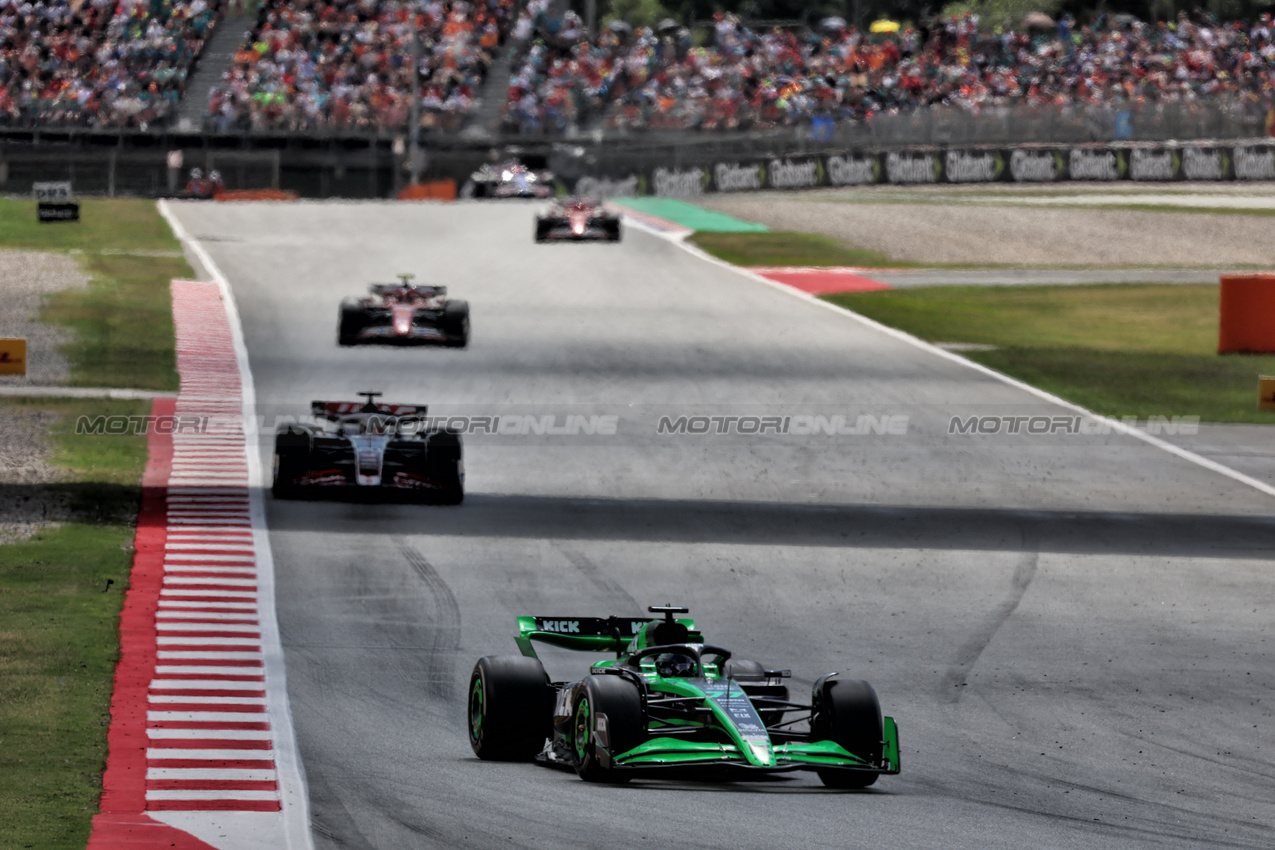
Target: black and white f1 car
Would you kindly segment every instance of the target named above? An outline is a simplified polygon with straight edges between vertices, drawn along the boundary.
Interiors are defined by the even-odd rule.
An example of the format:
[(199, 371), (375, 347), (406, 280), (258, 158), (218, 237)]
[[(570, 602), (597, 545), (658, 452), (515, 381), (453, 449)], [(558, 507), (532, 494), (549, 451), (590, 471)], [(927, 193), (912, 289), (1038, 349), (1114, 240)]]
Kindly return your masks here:
[(459, 504), (463, 499), (464, 469), (460, 434), (444, 429), (427, 427), (425, 405), (395, 405), (375, 402), (380, 392), (363, 392), (366, 402), (313, 401), (310, 409), (318, 424), (288, 425), (276, 432), (272, 494), (277, 498), (295, 498), (339, 492), (367, 495), (402, 495), (442, 504)]
[(371, 284), (368, 296), (347, 298), (341, 303), (338, 330), (338, 345), (347, 346), (367, 343), (438, 344), (450, 347), (465, 347), (469, 339), (469, 307), (466, 301), (447, 298), (446, 286), (411, 285), (412, 274), (400, 274), (398, 284)]
[(465, 197), (480, 198), (522, 198), (545, 199), (555, 195), (555, 178), (552, 172), (542, 169), (533, 169), (516, 160), (493, 164), (484, 164), (472, 174), (462, 193)]
[(576, 241), (587, 240), (602, 240), (616, 242), (621, 240), (621, 225), (619, 216), (602, 205), (599, 200), (583, 198), (567, 198), (553, 203), (545, 212), (537, 216), (535, 230), (535, 239), (537, 243), (562, 240)]

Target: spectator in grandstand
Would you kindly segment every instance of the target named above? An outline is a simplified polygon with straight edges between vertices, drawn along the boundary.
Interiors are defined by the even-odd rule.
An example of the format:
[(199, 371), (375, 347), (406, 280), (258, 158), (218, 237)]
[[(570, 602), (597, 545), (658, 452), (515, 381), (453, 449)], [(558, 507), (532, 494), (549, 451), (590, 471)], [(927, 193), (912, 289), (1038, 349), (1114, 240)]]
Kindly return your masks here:
[(99, 127), (146, 127), (173, 117), (188, 75), (216, 21), (221, 0), (154, 0), (144, 3), (133, 0), (53, 0), (46, 2), (0, 0), (0, 121), (11, 126), (64, 125)]
[[(419, 73), (423, 126), (457, 129), (471, 110), (496, 48), (508, 30), (514, 0), (271, 0), (261, 7), (257, 26), (247, 34), (230, 70), (211, 94), (208, 117), (213, 129), (358, 130), (405, 127), (411, 110), (411, 73)], [(421, 59), (418, 68), (411, 68), (412, 38), (420, 31)]]

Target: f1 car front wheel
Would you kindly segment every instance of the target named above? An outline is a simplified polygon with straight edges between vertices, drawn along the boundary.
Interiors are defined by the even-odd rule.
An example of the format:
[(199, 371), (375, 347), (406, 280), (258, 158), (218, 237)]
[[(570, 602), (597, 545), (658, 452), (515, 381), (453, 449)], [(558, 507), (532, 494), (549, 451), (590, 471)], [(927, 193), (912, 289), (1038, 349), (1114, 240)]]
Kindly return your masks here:
[(469, 739), (474, 752), (480, 759), (514, 761), (529, 760), (539, 753), (552, 731), (553, 691), (541, 661), (528, 656), (484, 656), (477, 663), (470, 677), (468, 704), (468, 721)]
[[(881, 762), (884, 743), (883, 721), (877, 694), (867, 681), (826, 676), (815, 681), (813, 697), (815, 709), (811, 724), (811, 740), (832, 740), (860, 759), (875, 765)], [(840, 770), (831, 768), (817, 771), (825, 786), (844, 789), (855, 789), (868, 787), (876, 782), (878, 773), (865, 770)]]
[(618, 676), (603, 675), (586, 677), (577, 690), (573, 707), (571, 726), (571, 753), (577, 774), (586, 781), (595, 782), (622, 783), (630, 780), (632, 776), (614, 768), (611, 758), (632, 749), (641, 743), (644, 728), (640, 695), (634, 684)]

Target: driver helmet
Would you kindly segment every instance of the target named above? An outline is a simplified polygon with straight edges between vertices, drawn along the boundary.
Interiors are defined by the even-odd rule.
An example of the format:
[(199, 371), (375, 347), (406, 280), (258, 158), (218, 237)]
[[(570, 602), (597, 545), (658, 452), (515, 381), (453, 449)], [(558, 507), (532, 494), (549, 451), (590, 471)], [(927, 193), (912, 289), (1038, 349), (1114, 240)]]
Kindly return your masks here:
[(692, 676), (696, 673), (696, 661), (690, 654), (679, 652), (669, 652), (658, 655), (655, 660), (656, 671), (658, 675), (664, 678), (672, 678), (677, 677), (684, 678)]
[(221, 178), (220, 172), (216, 170), (212, 170), (209, 175), (209, 179), (214, 182), (220, 182)]
[(190, 175), (191, 179), (202, 179), (202, 170), (199, 168), (191, 168)]

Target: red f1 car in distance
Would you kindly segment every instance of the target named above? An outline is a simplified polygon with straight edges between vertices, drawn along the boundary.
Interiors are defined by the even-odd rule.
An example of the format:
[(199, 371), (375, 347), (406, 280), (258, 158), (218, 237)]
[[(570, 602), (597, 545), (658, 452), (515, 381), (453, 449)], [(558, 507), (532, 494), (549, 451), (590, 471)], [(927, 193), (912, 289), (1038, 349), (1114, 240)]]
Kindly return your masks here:
[(338, 330), (338, 345), (347, 346), (368, 343), (411, 344), (438, 344), (450, 347), (464, 348), (469, 340), (469, 307), (466, 301), (447, 298), (446, 286), (411, 285), (412, 274), (399, 274), (400, 284), (370, 284), (368, 296), (347, 298), (341, 303)]
[(554, 202), (543, 214), (537, 215), (534, 241), (538, 243), (562, 240), (575, 241), (588, 240), (621, 241), (621, 223), (618, 215), (604, 207), (600, 200), (585, 198), (567, 198)]

